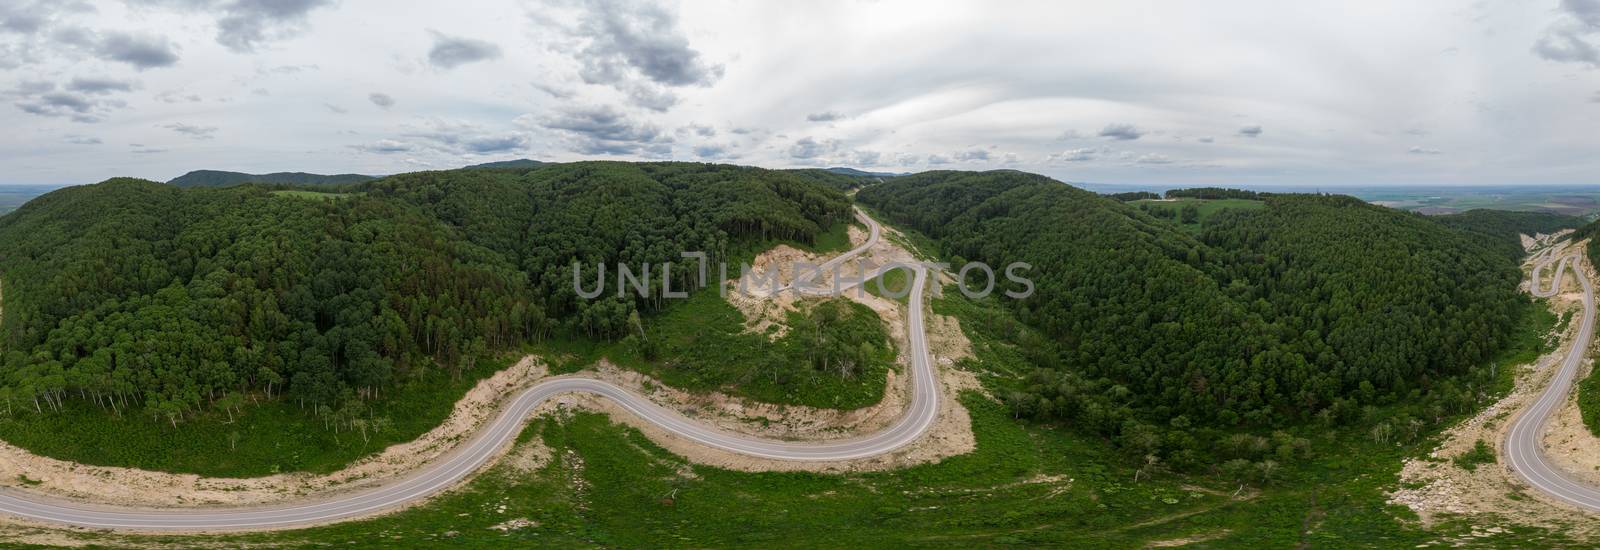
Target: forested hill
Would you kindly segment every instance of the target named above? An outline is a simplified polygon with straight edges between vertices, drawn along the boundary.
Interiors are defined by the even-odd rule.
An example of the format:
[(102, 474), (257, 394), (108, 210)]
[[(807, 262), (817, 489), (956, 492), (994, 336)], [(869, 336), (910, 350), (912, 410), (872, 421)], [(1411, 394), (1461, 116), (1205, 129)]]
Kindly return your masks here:
[(541, 167), (547, 163), (528, 159), (514, 159), (516, 160), (500, 161), (471, 165), (464, 168), (487, 169), (529, 169)]
[(1189, 423), (1266, 425), (1323, 414), (1346, 419), (1363, 406), (1405, 395), (1481, 364), (1502, 346), (1526, 299), (1518, 293), (1515, 261), (1467, 234), (1417, 216), (1370, 205), (1346, 196), (1267, 195), (1265, 209), (1220, 211), (1196, 237), (1116, 201), (1040, 176), (1010, 171), (991, 172), (930, 172), (890, 180), (860, 191), (858, 200), (935, 239), (951, 261), (981, 260), (1000, 267), (1015, 261), (1030, 262), (1038, 293), (1028, 300), (1006, 300), (1021, 319), (1052, 338), (1030, 348), (1052, 348), (1033, 357), (1043, 367), (1027, 387), (1007, 398), (1021, 415), (1072, 420), (1112, 436), (1125, 437), (1131, 426)]
[(1521, 242), (1520, 235), (1550, 234), (1565, 229), (1576, 229), (1587, 224), (1582, 218), (1546, 212), (1527, 212), (1481, 209), (1475, 209), (1460, 213), (1428, 217), (1430, 219), (1456, 229), (1474, 234), (1496, 246), (1512, 257), (1519, 257), (1525, 254)]
[(173, 179), (167, 183), (180, 187), (225, 187), (248, 183), (303, 185), (336, 185), (363, 182), (373, 180), (374, 176), (354, 174), (325, 175), (295, 172), (289, 172), (265, 174), (250, 174), (235, 172), (208, 170), (195, 170)]
[(86, 399), (110, 409), (150, 410), (173, 422), (211, 407), (236, 407), (245, 393), (282, 394), (321, 409), (382, 394), (391, 384), (432, 368), (459, 369), (491, 350), (512, 348), (553, 334), (612, 339), (627, 333), (634, 312), (661, 306), (659, 301), (614, 296), (580, 301), (572, 288), (572, 262), (640, 265), (676, 262), (673, 283), (680, 288), (699, 268), (680, 258), (681, 251), (705, 251), (713, 258), (772, 239), (813, 240), (824, 228), (850, 219), (848, 199), (827, 185), (786, 172), (703, 164), (587, 162), (555, 165), (526, 173), (474, 170), (404, 174), (370, 182), (336, 200), (311, 200), (250, 185), (217, 189), (185, 189), (141, 180), (119, 179), (51, 192), (0, 219), (0, 277), (4, 282), (5, 311), (0, 329), (0, 402), (48, 412), (65, 399)]

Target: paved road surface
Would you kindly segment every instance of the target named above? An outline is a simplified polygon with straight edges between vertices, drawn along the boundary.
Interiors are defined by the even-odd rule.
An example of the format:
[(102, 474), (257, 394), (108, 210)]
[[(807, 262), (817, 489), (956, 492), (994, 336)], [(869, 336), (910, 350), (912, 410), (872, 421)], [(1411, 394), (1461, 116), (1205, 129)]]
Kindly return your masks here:
[(1580, 268), (1581, 252), (1561, 256), (1548, 285), (1541, 289), (1540, 277), (1556, 259), (1554, 255), (1555, 247), (1550, 247), (1535, 257), (1537, 262), (1531, 275), (1530, 292), (1535, 296), (1548, 297), (1559, 293), (1565, 273), (1573, 273), (1583, 289), (1583, 305), (1582, 320), (1572, 346), (1549, 385), (1533, 404), (1516, 417), (1507, 437), (1505, 452), (1508, 464), (1514, 472), (1534, 488), (1554, 498), (1587, 510), (1600, 511), (1600, 490), (1572, 477), (1550, 463), (1542, 448), (1541, 439), (1550, 418), (1567, 399), (1593, 335), (1596, 310), (1592, 285)]
[[(306, 504), (232, 508), (152, 509), (101, 506), (63, 501), (12, 489), (0, 490), (0, 513), (43, 522), (93, 528), (143, 530), (230, 531), (292, 527), (362, 517), (420, 499), (457, 484), (515, 439), (531, 410), (557, 394), (588, 393), (612, 399), (627, 410), (669, 432), (707, 446), (761, 458), (796, 461), (838, 461), (881, 455), (907, 445), (925, 433), (938, 416), (940, 391), (928, 354), (924, 329), (922, 296), (927, 277), (926, 269), (916, 265), (909, 307), (908, 336), (911, 348), (913, 396), (906, 412), (894, 425), (878, 433), (851, 439), (816, 442), (790, 442), (759, 439), (710, 428), (620, 387), (599, 380), (577, 377), (560, 378), (540, 383), (521, 394), (469, 442), (445, 458), (413, 474), (382, 486)], [(879, 240), (880, 226), (858, 211), (857, 216), (871, 228), (868, 242), (825, 264), (831, 267), (859, 254)], [(801, 289), (811, 295), (818, 292), (803, 285)]]

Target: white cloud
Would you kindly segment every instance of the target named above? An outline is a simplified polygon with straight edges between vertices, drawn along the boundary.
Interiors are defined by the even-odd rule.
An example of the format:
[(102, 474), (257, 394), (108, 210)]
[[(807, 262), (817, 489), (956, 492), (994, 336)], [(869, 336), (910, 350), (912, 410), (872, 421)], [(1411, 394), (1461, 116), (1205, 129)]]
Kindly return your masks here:
[[(833, 165), (971, 169), (1016, 168), (1074, 181), (1179, 184), (1587, 183), (1600, 169), (1595, 75), (1595, 0), (1539, 0), (1545, 8), (1460, 0), (1406, 3), (1355, 0), (1344, 9), (1308, 11), (1282, 2), (1224, 6), (1163, 2), (1159, 21), (1138, 18), (1155, 6), (1145, 0), (1095, 4), (1029, 3), (998, 8), (964, 0), (932, 6), (910, 0), (849, 2), (822, 7), (806, 3), (615, 2), (603, 0), (480, 0), (467, 9), (443, 3), (418, 3), (400, 11), (379, 0), (134, 0), (93, 2), (0, 1), (0, 126), (0, 182), (92, 182), (120, 174), (165, 179), (195, 168), (376, 173), (461, 165), (466, 157), (515, 155), (558, 161), (586, 158), (725, 160), (764, 166)], [(218, 129), (202, 149), (169, 124)], [(1009, 53), (1097, 51), (1095, 56), (1009, 55)]]

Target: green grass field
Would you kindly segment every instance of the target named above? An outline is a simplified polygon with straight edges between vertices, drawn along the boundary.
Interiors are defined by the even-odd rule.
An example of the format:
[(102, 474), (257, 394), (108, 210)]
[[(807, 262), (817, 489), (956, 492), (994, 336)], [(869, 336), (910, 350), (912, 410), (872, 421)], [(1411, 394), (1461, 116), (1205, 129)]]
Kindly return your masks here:
[[(1197, 233), (1204, 223), (1217, 212), (1229, 209), (1237, 209), (1254, 210), (1264, 208), (1266, 204), (1262, 201), (1239, 199), (1217, 199), (1213, 200), (1185, 198), (1167, 200), (1139, 200), (1128, 203), (1137, 208), (1147, 208), (1153, 211), (1158, 210), (1171, 213), (1170, 217), (1163, 218), (1191, 232)], [(1185, 223), (1182, 217), (1182, 209), (1187, 206), (1194, 206), (1197, 210), (1197, 218), (1191, 223)]]
[[(844, 299), (801, 302), (802, 310), (788, 314), (789, 333), (774, 341), (768, 335), (745, 331), (745, 316), (710, 288), (696, 292), (663, 312), (643, 317), (646, 337), (655, 344), (654, 358), (636, 337), (613, 343), (553, 342), (545, 346), (551, 353), (572, 355), (559, 370), (576, 371), (604, 356), (622, 367), (648, 374), (668, 386), (693, 391), (719, 391), (764, 402), (851, 410), (876, 403), (882, 398), (888, 370), (892, 368), (895, 353), (881, 320), (869, 308)], [(832, 309), (835, 317), (821, 338), (831, 341), (846, 337), (879, 344), (850, 376), (812, 366), (812, 351), (819, 341), (816, 333), (796, 329), (820, 319), (820, 309)]]
[(872, 295), (892, 299), (904, 304), (909, 303), (909, 295), (912, 283), (911, 270), (904, 268), (896, 268), (883, 273), (878, 276), (868, 280), (863, 285), (864, 290)]

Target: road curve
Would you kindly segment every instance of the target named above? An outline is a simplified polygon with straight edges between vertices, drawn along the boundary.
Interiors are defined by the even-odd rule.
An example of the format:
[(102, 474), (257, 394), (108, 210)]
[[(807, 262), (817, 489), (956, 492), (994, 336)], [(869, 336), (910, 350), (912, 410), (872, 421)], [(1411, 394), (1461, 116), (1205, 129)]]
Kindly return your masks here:
[(1592, 285), (1579, 266), (1582, 259), (1581, 251), (1561, 256), (1546, 288), (1540, 288), (1540, 276), (1555, 260), (1555, 247), (1551, 246), (1536, 256), (1530, 279), (1530, 293), (1538, 297), (1549, 297), (1559, 293), (1563, 276), (1569, 272), (1575, 275), (1583, 290), (1583, 310), (1581, 323), (1571, 347), (1548, 386), (1531, 406), (1527, 408), (1513, 421), (1504, 447), (1508, 465), (1520, 477), (1532, 487), (1555, 499), (1586, 510), (1600, 512), (1600, 489), (1576, 479), (1550, 463), (1544, 453), (1541, 440), (1550, 418), (1567, 399), (1592, 339), (1596, 310)]
[[(254, 507), (148, 508), (116, 507), (70, 502), (12, 489), (0, 489), (0, 513), (39, 522), (88, 528), (146, 531), (239, 531), (288, 528), (364, 517), (424, 498), (456, 484), (481, 467), (515, 439), (532, 410), (556, 395), (581, 392), (611, 399), (631, 413), (675, 435), (709, 447), (760, 458), (791, 461), (837, 461), (864, 458), (891, 452), (916, 440), (932, 426), (939, 412), (940, 388), (927, 351), (922, 298), (928, 270), (916, 264), (909, 305), (908, 326), (913, 394), (905, 414), (893, 426), (876, 433), (856, 438), (815, 442), (791, 442), (759, 439), (709, 427), (618, 386), (600, 380), (575, 376), (555, 378), (535, 385), (520, 394), (466, 444), (432, 465), (385, 485), (304, 504)], [(823, 264), (832, 267), (864, 252), (879, 240), (880, 225), (858, 210), (856, 215), (870, 227), (869, 242)], [(802, 284), (801, 291), (818, 293)]]

